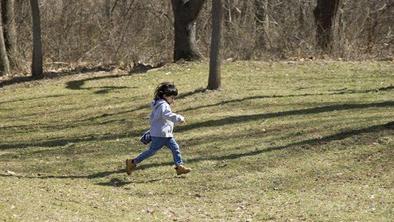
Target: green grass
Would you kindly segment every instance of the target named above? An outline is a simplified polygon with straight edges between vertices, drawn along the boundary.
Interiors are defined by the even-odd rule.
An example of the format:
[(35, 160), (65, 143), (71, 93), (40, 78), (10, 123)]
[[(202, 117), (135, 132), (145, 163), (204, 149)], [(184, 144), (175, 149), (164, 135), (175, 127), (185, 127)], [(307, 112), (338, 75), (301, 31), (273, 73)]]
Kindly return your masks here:
[[(376, 62), (316, 62), (290, 63), (237, 62), (222, 64), (222, 91), (204, 91), (207, 81), (208, 66), (204, 63), (171, 65), (143, 74), (128, 75), (120, 71), (88, 73), (7, 86), (0, 90), (0, 220), (11, 221), (248, 221), (391, 221), (393, 217), (394, 148), (394, 63)], [(188, 124), (176, 126), (175, 134), (187, 166), (193, 168), (193, 172), (185, 176), (175, 176), (170, 153), (166, 148), (142, 163), (131, 177), (124, 173), (124, 159), (137, 156), (145, 148), (137, 139), (148, 126), (149, 106), (155, 86), (162, 81), (174, 81), (181, 93), (172, 110), (185, 116)]]

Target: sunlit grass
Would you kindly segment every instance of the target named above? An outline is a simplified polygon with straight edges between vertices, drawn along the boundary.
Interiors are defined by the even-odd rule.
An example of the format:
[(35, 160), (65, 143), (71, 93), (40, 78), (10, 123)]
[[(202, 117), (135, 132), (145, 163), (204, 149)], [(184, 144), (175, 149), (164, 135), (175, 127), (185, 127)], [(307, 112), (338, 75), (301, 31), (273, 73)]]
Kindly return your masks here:
[[(224, 63), (222, 69), (222, 89), (218, 91), (205, 91), (208, 69), (205, 63), (170, 65), (142, 74), (128, 74), (121, 71), (90, 73), (3, 87), (0, 91), (0, 219), (14, 221), (127, 221), (141, 220), (216, 221), (288, 221), (390, 221), (393, 216), (393, 171), (394, 67), (392, 63), (376, 62), (329, 62), (318, 61), (304, 63), (282, 62), (273, 63), (255, 62)], [(176, 127), (176, 137), (187, 165), (194, 169), (191, 174), (179, 177), (175, 175), (170, 152), (165, 148), (139, 166), (139, 170), (129, 177), (124, 172), (124, 159), (135, 156), (146, 148), (138, 140), (139, 135), (148, 128), (149, 105), (156, 85), (163, 81), (174, 81), (181, 93), (172, 110), (186, 116), (187, 124)]]

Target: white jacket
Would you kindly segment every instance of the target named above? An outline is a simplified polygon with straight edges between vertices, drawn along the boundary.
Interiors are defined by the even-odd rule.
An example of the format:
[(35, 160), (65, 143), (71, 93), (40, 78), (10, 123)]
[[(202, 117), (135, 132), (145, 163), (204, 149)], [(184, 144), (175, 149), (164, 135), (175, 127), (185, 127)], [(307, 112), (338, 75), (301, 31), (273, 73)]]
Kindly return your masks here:
[(151, 105), (152, 111), (150, 115), (150, 130), (151, 136), (156, 137), (173, 137), (173, 129), (175, 124), (184, 121), (184, 117), (178, 114), (172, 112), (170, 106), (165, 100), (161, 99), (157, 100), (153, 100)]

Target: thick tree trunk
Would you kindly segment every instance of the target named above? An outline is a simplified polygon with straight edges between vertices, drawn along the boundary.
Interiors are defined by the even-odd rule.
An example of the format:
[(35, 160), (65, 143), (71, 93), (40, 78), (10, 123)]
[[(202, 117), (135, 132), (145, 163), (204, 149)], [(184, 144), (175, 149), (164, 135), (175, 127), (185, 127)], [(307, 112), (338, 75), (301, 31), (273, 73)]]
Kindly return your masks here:
[(329, 51), (332, 49), (333, 37), (333, 26), (339, 3), (339, 0), (317, 0), (317, 5), (314, 10), (314, 14), (316, 26), (316, 33), (317, 43), (320, 48), (325, 51)]
[(5, 44), (9, 59), (11, 67), (18, 67), (18, 63), (17, 42), (16, 26), (15, 19), (15, 0), (1, 0), (1, 7), (2, 14), (3, 28)]
[(221, 33), (223, 8), (221, 0), (212, 0), (212, 34), (211, 38), (210, 57), (209, 76), (207, 89), (214, 90), (221, 88), (221, 83), (220, 62), (221, 64), (220, 55), (220, 47)]
[(42, 78), (43, 76), (43, 64), (42, 59), (43, 55), (42, 50), (41, 33), (40, 14), (38, 2), (38, 0), (30, 0), (31, 7), (32, 13), (32, 18), (33, 46), (32, 66), (32, 70), (31, 68), (33, 78)]
[(10, 66), (7, 53), (5, 41), (4, 36), (3, 28), (2, 13), (2, 8), (0, 3), (0, 60), (1, 58), (0, 65), (0, 75), (7, 74), (9, 74), (10, 70)]
[(202, 57), (200, 53), (196, 44), (196, 28), (195, 21), (200, 11), (205, 0), (172, 0), (172, 4), (174, 17), (174, 29), (175, 35), (174, 50), (174, 61), (177, 61), (181, 59), (189, 60), (197, 60)]

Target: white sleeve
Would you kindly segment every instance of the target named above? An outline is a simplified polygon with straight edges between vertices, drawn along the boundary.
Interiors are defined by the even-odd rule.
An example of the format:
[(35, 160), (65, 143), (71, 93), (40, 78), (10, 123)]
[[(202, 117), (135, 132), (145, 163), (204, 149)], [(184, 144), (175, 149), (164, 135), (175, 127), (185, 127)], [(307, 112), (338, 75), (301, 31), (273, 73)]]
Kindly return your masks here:
[(162, 115), (164, 119), (171, 121), (175, 123), (181, 122), (184, 121), (185, 118), (183, 116), (172, 112), (170, 107), (168, 107), (170, 106), (166, 104), (162, 106), (161, 107)]

